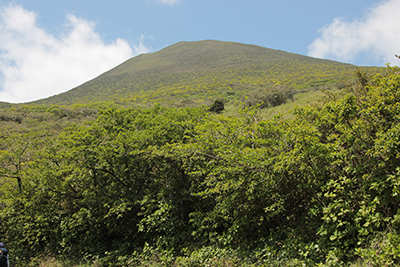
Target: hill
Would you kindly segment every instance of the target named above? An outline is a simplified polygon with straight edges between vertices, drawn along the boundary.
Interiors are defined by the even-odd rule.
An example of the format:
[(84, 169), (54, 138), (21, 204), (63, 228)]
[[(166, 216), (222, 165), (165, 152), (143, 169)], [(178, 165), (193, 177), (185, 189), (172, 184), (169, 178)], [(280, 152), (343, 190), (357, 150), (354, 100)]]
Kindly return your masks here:
[(328, 60), (323, 60), (258, 46), (239, 43), (206, 40), (194, 42), (180, 42), (153, 53), (140, 55), (130, 59), (107, 72), (67, 92), (34, 102), (38, 104), (48, 104), (67, 105), (110, 101), (129, 106), (140, 104), (150, 104), (158, 102), (164, 105), (175, 106), (195, 106), (203, 104), (208, 104), (215, 99), (223, 99), (227, 102), (240, 99), (247, 94), (259, 89), (281, 86), (288, 86), (296, 90), (300, 90), (327, 87), (338, 87), (341, 83), (354, 77), (356, 66)]

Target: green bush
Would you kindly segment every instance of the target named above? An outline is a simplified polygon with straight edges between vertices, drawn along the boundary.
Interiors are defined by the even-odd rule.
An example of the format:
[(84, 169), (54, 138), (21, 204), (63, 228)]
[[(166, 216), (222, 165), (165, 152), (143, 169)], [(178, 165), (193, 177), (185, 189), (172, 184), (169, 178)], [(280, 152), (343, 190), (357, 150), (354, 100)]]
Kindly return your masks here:
[(253, 107), (258, 106), (261, 108), (265, 108), (278, 106), (287, 103), (288, 101), (292, 101), (295, 94), (301, 91), (295, 91), (293, 88), (281, 86), (276, 86), (274, 87), (270, 87), (266, 88), (262, 87), (254, 90), (244, 96), (241, 100), (244, 104), (245, 107)]
[(176, 259), (175, 266), (190, 267), (223, 266), (232, 266), (230, 267), (239, 266), (244, 266), (239, 264), (241, 261), (237, 255), (236, 252), (230, 249), (223, 249), (215, 247), (203, 247), (203, 248), (196, 250), (192, 252), (188, 256), (184, 257), (179, 257)]
[(366, 247), (361, 247), (356, 249), (356, 255), (361, 258), (361, 263), (365, 266), (398, 266), (400, 263), (400, 235), (392, 231), (386, 233), (378, 234), (375, 238), (370, 241)]

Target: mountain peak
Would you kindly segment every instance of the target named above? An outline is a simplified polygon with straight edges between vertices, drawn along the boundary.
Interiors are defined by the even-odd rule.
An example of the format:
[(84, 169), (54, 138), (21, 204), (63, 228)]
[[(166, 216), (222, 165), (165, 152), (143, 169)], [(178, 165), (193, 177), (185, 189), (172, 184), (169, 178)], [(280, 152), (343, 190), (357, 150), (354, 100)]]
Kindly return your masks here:
[(215, 97), (231, 99), (236, 99), (255, 88), (283, 84), (301, 88), (311, 86), (312, 81), (327, 83), (347, 79), (353, 75), (355, 66), (334, 61), (318, 59), (254, 45), (231, 42), (208, 40), (190, 42), (180, 42), (164, 48), (154, 53), (141, 54), (128, 60), (94, 79), (64, 93), (35, 102), (40, 103), (69, 105), (76, 103), (91, 103), (101, 101), (113, 101), (148, 104), (156, 102), (173, 105), (187, 99), (199, 104), (206, 103)]

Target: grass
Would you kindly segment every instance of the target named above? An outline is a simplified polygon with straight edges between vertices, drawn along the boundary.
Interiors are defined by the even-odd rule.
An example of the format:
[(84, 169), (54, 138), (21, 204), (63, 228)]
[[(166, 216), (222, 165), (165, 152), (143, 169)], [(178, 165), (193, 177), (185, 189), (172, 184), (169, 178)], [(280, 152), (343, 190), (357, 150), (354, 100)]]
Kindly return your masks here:
[[(84, 104), (107, 101), (123, 103), (125, 106), (141, 104), (151, 105), (157, 102), (163, 105), (179, 106), (186, 102), (190, 105), (197, 105), (208, 104), (218, 98), (231, 102), (239, 99), (247, 93), (258, 88), (266, 88), (272, 86), (291, 86), (297, 90), (308, 90), (312, 88), (319, 88), (351, 79), (357, 67), (353, 65), (326, 60), (318, 59), (257, 46), (230, 42), (212, 41), (208, 40), (197, 42), (183, 42), (173, 45), (155, 53), (140, 55), (129, 60), (98, 77), (67, 92), (45, 99), (33, 102), (37, 104), (52, 104), (63, 105)], [(384, 68), (365, 68), (371, 71), (382, 71)]]

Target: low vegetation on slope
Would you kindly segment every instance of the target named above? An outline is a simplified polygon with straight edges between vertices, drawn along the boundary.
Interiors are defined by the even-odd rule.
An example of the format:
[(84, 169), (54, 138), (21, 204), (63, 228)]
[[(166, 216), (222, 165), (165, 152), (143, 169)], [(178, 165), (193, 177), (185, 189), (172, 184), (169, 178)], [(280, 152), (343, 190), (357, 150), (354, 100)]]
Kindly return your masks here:
[[(214, 41), (201, 41), (199, 42), (181, 42), (154, 53), (140, 55), (129, 60), (94, 79), (65, 93), (35, 102), (37, 104), (47, 104), (68, 105), (112, 101), (128, 107), (136, 106), (139, 104), (149, 106), (159, 102), (162, 106), (180, 107), (210, 105), (216, 98), (232, 103), (239, 100), (254, 91), (268, 91), (272, 88), (283, 87), (289, 87), (294, 93), (319, 89), (335, 89), (343, 87), (343, 83), (352, 79), (357, 66), (326, 60), (318, 59), (252, 45), (228, 42)], [(374, 72), (381, 70), (381, 68), (365, 68)]]
[[(278, 116), (268, 119), (260, 117), (258, 108), (244, 108), (235, 117), (212, 113), (205, 107), (168, 108), (157, 105), (150, 108), (130, 108), (116, 107), (100, 110), (97, 116), (86, 109), (77, 109), (69, 115), (76, 121), (62, 123), (66, 110), (56, 106), (46, 110), (47, 119), (40, 121), (40, 115), (20, 120), (3, 113), (0, 149), (1, 237), (11, 251), (13, 266), (35, 266), (65, 262), (64, 267), (82, 264), (96, 266), (282, 266), (314, 265), (339, 266), (346, 264), (382, 266), (400, 264), (399, 230), (400, 178), (399, 160), (400, 146), (400, 69), (388, 67), (386, 74), (368, 78), (360, 71), (356, 85), (341, 91), (329, 101), (318, 106), (297, 108), (290, 119)], [(51, 126), (60, 122), (60, 129)]]

